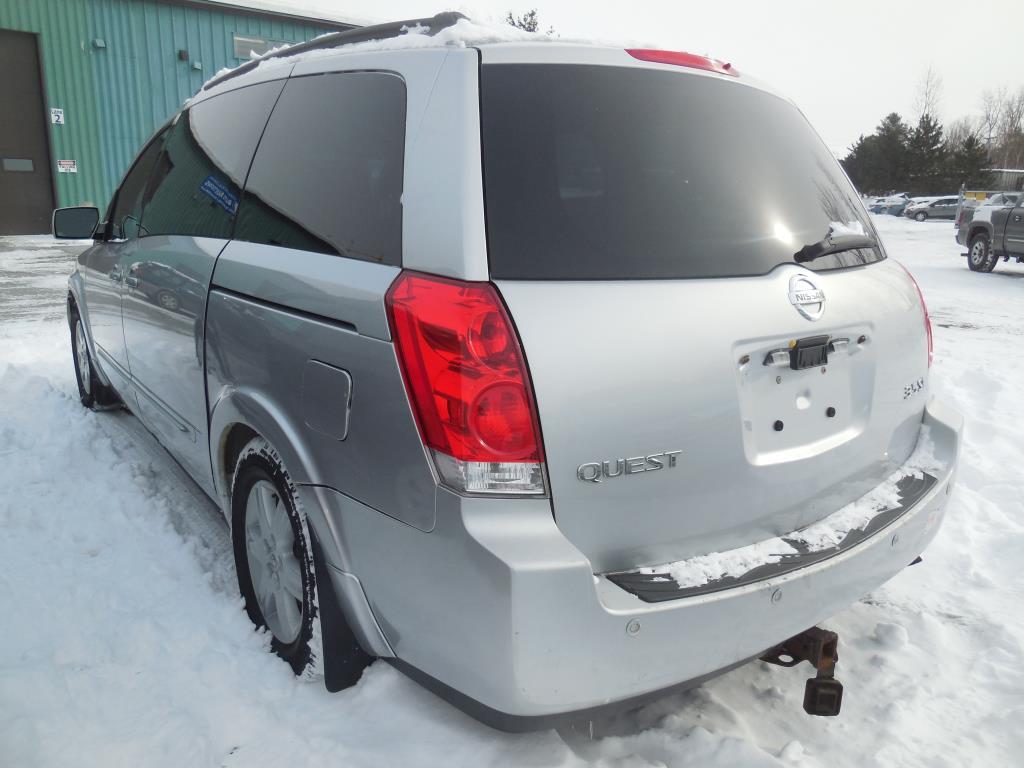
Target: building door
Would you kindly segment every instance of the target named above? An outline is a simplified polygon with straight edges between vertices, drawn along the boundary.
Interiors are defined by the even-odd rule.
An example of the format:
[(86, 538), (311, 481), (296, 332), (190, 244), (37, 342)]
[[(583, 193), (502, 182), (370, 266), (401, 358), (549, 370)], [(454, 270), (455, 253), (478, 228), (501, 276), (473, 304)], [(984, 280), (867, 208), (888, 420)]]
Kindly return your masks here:
[(50, 219), (54, 204), (51, 164), (36, 35), (0, 29), (0, 161), (0, 235), (41, 233), (50, 232)]

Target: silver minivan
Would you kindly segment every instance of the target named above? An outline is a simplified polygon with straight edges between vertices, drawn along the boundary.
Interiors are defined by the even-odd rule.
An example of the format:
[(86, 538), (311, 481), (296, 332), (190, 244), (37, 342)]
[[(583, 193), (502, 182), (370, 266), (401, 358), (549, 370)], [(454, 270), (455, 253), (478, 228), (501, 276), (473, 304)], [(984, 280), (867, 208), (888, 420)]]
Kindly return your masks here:
[(687, 53), (550, 42), (485, 42), (455, 13), (330, 36), (288, 49), (211, 82), (142, 148), (102, 219), (92, 207), (55, 211), (56, 237), (93, 236), (69, 281), (68, 312), (81, 399), (88, 408), (128, 407), (219, 506), (231, 525), (239, 587), (253, 624), (270, 632), (273, 648), (300, 676), (323, 677), (331, 691), (352, 685), (372, 659), (384, 659), (474, 716), (510, 731), (541, 727), (687, 687), (756, 657), (811, 661), (826, 678), (835, 643), (816, 655), (791, 642), (914, 562), (937, 532), (953, 485), (962, 428), (959, 414), (928, 396), (931, 325), (916, 283), (885, 251), (851, 183), (794, 104), (731, 66)]

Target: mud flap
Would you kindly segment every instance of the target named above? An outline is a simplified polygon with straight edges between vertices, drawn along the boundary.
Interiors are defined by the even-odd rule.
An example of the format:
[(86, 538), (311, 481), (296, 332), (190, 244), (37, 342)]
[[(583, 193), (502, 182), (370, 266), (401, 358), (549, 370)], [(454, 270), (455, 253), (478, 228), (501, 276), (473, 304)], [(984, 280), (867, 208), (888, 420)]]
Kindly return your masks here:
[(315, 528), (308, 526), (313, 558), (314, 570), (317, 578), (318, 606), (322, 637), (325, 687), (330, 692), (336, 692), (352, 686), (360, 679), (363, 671), (374, 660), (360, 646), (342, 611)]

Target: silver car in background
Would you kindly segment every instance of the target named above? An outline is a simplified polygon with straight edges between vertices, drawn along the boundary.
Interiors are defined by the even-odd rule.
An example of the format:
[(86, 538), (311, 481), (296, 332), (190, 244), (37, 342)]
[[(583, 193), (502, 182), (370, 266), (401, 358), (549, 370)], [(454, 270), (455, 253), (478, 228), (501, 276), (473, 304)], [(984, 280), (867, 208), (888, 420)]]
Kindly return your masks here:
[[(544, 42), (401, 46), (402, 29), (459, 29), (460, 15), (328, 35), (211, 82), (142, 149), (99, 225), (95, 208), (61, 209), (53, 217), (57, 237), (96, 233), (70, 280), (68, 311), (82, 403), (92, 407), (127, 406), (220, 506), (231, 525), (239, 587), (252, 622), (271, 631), (273, 648), (301, 676), (323, 675), (331, 691), (353, 684), (372, 658), (384, 659), (480, 719), (511, 731), (541, 727), (692, 685), (775, 649), (882, 584), (918, 557), (937, 532), (954, 482), (961, 417), (928, 395), (931, 325), (916, 283), (884, 250), (852, 185), (794, 104), (727, 64), (686, 53)], [(376, 36), (384, 45), (347, 46)]]
[(955, 219), (959, 204), (959, 198), (957, 194), (943, 197), (933, 198), (922, 201), (916, 201), (904, 208), (903, 215), (921, 222), (931, 219)]

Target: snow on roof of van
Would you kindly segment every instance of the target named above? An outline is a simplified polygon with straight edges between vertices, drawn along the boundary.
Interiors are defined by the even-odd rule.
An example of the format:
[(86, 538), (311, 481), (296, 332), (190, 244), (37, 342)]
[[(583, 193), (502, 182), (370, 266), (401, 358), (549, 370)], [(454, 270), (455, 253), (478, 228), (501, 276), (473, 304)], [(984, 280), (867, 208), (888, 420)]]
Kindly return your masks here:
[[(257, 62), (247, 73), (271, 66), (282, 65), (290, 66), (299, 62), (351, 53), (392, 50), (403, 50), (448, 47), (467, 47), (497, 43), (526, 42), (588, 43), (592, 45), (624, 47), (636, 45), (635, 41), (629, 43), (552, 37), (543, 33), (527, 32), (507, 24), (476, 21), (463, 17), (455, 23), (431, 34), (429, 27), (418, 25), (404, 27), (402, 34), (394, 36), (302, 51), (292, 56), (281, 53), (294, 46), (290, 44), (277, 47), (239, 66), (247, 66)], [(223, 68), (203, 85), (204, 90), (214, 81), (231, 72), (234, 68)]]
[[(491, 51), (503, 48), (503, 44), (534, 44), (573, 47), (579, 50), (647, 48), (656, 47), (645, 41), (572, 38), (525, 31), (502, 22), (473, 20), (463, 17), (453, 23), (439, 27), (431, 34), (431, 27), (414, 22), (401, 28), (401, 34), (347, 43), (339, 39), (338, 44), (309, 48), (307, 43), (288, 44), (280, 46), (252, 59), (239, 67), (222, 69), (206, 82), (198, 94), (185, 102), (186, 107), (205, 91), (218, 87), (222, 78), (236, 69), (245, 68), (238, 76), (248, 79), (251, 74), (258, 71), (261, 79), (266, 79), (270, 68), (290, 69), (296, 63), (356, 53), (397, 50), (432, 49), (450, 47), (463, 48), (494, 45)], [(744, 74), (743, 83), (774, 94), (788, 101), (787, 97), (765, 83)], [(299, 46), (307, 47), (289, 56), (287, 49)], [(317, 38), (327, 37), (335, 33), (328, 33)]]

